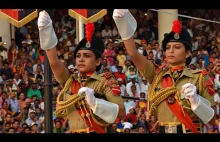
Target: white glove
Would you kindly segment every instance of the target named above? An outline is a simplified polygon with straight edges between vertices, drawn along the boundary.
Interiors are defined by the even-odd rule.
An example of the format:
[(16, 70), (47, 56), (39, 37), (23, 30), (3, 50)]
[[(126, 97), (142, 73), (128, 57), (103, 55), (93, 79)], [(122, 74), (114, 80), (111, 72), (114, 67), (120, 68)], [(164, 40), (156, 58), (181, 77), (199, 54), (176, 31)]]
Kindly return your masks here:
[(196, 86), (190, 83), (186, 83), (188, 84), (184, 84), (182, 87), (182, 90), (181, 91), (184, 95), (187, 100), (188, 98), (191, 104), (191, 107), (195, 107), (197, 106), (199, 102), (199, 98), (197, 94), (197, 90)]
[(118, 115), (119, 110), (119, 106), (118, 105), (101, 99), (95, 98), (94, 94), (94, 90), (90, 88), (86, 87), (83, 87), (79, 89), (78, 94), (81, 95), (85, 95), (85, 99), (90, 106), (93, 111), (93, 113), (100, 117), (101, 118), (105, 121), (109, 123), (113, 123), (116, 119)]
[(190, 99), (189, 100), (191, 104), (191, 108), (194, 113), (206, 124), (207, 123), (212, 119), (215, 113), (213, 109), (211, 107), (211, 103), (207, 100), (201, 96), (197, 94), (196, 87), (196, 86), (190, 83), (188, 83), (184, 85), (183, 84), (181, 92), (184, 94), (186, 99)]
[(135, 32), (137, 27), (137, 23), (135, 19), (129, 11), (128, 9), (115, 9), (113, 12), (113, 18), (116, 24), (118, 30), (122, 39), (122, 40), (126, 40), (132, 37)]
[(43, 50), (45, 50), (53, 48), (57, 45), (57, 38), (53, 28), (52, 21), (50, 17), (46, 11), (41, 11), (39, 14), (38, 21), (37, 25), (38, 24), (40, 40), (40, 45)]
[(78, 94), (81, 95), (85, 95), (85, 99), (90, 106), (93, 111), (93, 107), (94, 108), (96, 103), (96, 99), (94, 95), (94, 90), (90, 88), (86, 87), (83, 87), (79, 89)]

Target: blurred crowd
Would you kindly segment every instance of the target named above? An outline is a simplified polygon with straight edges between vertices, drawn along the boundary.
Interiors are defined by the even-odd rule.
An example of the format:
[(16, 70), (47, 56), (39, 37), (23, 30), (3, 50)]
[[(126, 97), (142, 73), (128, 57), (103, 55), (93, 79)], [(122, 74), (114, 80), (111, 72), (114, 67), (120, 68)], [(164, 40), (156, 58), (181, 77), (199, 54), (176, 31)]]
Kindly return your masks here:
[[(44, 95), (44, 68), (45, 52), (40, 48), (39, 39), (39, 32), (37, 26), (37, 19), (20, 28), (16, 28), (15, 39), (11, 39), (11, 45), (8, 49), (1, 45), (0, 50), (0, 133), (45, 133)], [(159, 126), (156, 116), (147, 117), (147, 99), (149, 82), (142, 77), (134, 65), (124, 46), (114, 22), (112, 18), (112, 10), (108, 10), (107, 15), (95, 22), (95, 33), (98, 37), (102, 38), (106, 48), (103, 55), (102, 66), (99, 73), (110, 72), (114, 75), (117, 80), (121, 90), (121, 95), (124, 99), (124, 104), (126, 108), (126, 117), (121, 120), (117, 119), (114, 123), (109, 125), (108, 129), (108, 133), (158, 133)], [(179, 17), (179, 19), (190, 34), (192, 38), (193, 51), (192, 56), (192, 61), (188, 67), (195, 70), (207, 69), (209, 75), (214, 83), (215, 94), (214, 97), (216, 104), (216, 124), (212, 125), (206, 124), (202, 125), (203, 133), (219, 133), (220, 123), (219, 124), (220, 88), (220, 58), (220, 28), (219, 24), (186, 18)], [(138, 27), (134, 35), (136, 46), (139, 52), (158, 66), (162, 66), (166, 64), (166, 59), (158, 41), (158, 25), (157, 12), (141, 9), (137, 9), (133, 14), (137, 21)], [(56, 34), (58, 38), (57, 51), (57, 55), (71, 73), (79, 74), (75, 65), (75, 60), (72, 56), (77, 45), (76, 30), (76, 20), (68, 16), (67, 10), (56, 10), (52, 18)], [(219, 20), (220, 10), (210, 10), (179, 10), (179, 13), (183, 13), (188, 15), (211, 20)], [(70, 133), (68, 121), (66, 118), (59, 118), (53, 115), (53, 133)], [(62, 88), (53, 76), (52, 79), (52, 97), (53, 113), (56, 108), (56, 99)]]

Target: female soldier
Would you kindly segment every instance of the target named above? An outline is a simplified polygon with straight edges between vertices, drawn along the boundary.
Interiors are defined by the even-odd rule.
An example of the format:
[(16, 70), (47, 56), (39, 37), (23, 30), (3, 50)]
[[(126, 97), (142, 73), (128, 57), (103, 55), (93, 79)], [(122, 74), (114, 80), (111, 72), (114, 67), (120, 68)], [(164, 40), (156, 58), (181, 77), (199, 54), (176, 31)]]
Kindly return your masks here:
[(196, 119), (198, 120), (202, 120), (205, 124), (214, 120), (214, 111), (210, 106), (214, 105), (213, 92), (213, 83), (209, 78), (206, 70), (191, 70), (186, 67), (191, 61), (191, 52), (192, 48), (190, 35), (182, 26), (178, 20), (173, 22), (174, 25), (171, 32), (165, 36), (162, 43), (162, 47), (167, 59), (167, 66), (160, 68), (146, 59), (143, 55), (139, 54), (135, 47), (135, 43), (132, 37), (136, 29), (137, 24), (134, 18), (131, 14), (128, 9), (116, 9), (113, 13), (113, 17), (123, 41), (129, 55), (137, 68), (140, 72), (150, 83), (150, 88), (148, 96), (148, 107), (149, 111), (148, 114), (153, 115), (157, 115), (160, 127), (160, 133), (181, 133), (189, 130), (194, 133), (198, 132), (194, 124)]
[(110, 73), (100, 74), (95, 73), (100, 69), (101, 57), (104, 50), (104, 44), (102, 40), (97, 37), (93, 35), (94, 29), (94, 25), (90, 23), (86, 25), (86, 38), (82, 39), (75, 50), (74, 55), (76, 59), (76, 66), (79, 71), (79, 75), (75, 74), (71, 75), (70, 74), (64, 64), (58, 59), (56, 50), (57, 38), (54, 31), (50, 17), (47, 12), (44, 11), (39, 13), (38, 23), (40, 38), (40, 44), (42, 49), (46, 51), (52, 71), (57, 81), (64, 86), (57, 99), (57, 108), (55, 114), (56, 115), (64, 117), (67, 116), (69, 122), (71, 133), (87, 133), (91, 132), (102, 133), (106, 133), (105, 127), (110, 123), (113, 123), (117, 117), (121, 118), (121, 119), (125, 117), (125, 110), (122, 99), (120, 96), (120, 87), (115, 83), (117, 82), (113, 76)]

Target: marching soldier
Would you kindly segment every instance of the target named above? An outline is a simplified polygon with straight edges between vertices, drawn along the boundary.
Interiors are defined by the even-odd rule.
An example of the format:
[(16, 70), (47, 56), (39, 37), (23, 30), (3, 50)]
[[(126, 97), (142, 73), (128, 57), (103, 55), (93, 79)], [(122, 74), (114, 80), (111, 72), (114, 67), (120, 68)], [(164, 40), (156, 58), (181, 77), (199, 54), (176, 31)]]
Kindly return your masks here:
[(135, 46), (135, 43), (132, 37), (136, 29), (137, 24), (134, 18), (131, 14), (128, 9), (115, 9), (113, 13), (113, 17), (128, 53), (137, 68), (140, 72), (150, 83), (150, 87), (148, 97), (148, 114), (157, 116), (160, 133), (184, 133), (186, 132), (199, 133), (201, 121), (204, 123), (213, 123), (215, 113), (211, 106), (215, 105), (214, 104), (213, 93), (214, 95), (213, 84), (208, 75), (206, 70), (192, 70), (187, 68), (187, 67), (191, 61), (191, 53), (192, 51), (191, 38), (186, 29), (182, 28), (181, 23), (177, 20), (173, 22), (173, 27), (171, 32), (165, 36), (162, 45), (163, 50), (166, 56), (167, 65), (161, 68), (156, 66), (155, 64), (145, 58), (143, 55), (139, 54)]
[(107, 125), (114, 122), (118, 116), (118, 118), (123, 119), (125, 116), (125, 110), (122, 99), (120, 96), (120, 88), (114, 76), (110, 73), (97, 74), (101, 66), (101, 58), (104, 51), (104, 44), (102, 40), (94, 35), (93, 36), (94, 29), (94, 25), (90, 23), (86, 25), (86, 34), (85, 38), (81, 40), (75, 50), (74, 55), (76, 59), (76, 66), (80, 74), (70, 74), (65, 66), (58, 58), (56, 52), (57, 38), (54, 31), (50, 17), (47, 12), (44, 11), (39, 13), (38, 23), (40, 38), (40, 44), (42, 49), (46, 51), (52, 71), (55, 77), (63, 87), (57, 99), (57, 107), (55, 113), (58, 117), (67, 117), (69, 122), (70, 128), (71, 133), (88, 133), (92, 132), (99, 133), (106, 133), (106, 129)]

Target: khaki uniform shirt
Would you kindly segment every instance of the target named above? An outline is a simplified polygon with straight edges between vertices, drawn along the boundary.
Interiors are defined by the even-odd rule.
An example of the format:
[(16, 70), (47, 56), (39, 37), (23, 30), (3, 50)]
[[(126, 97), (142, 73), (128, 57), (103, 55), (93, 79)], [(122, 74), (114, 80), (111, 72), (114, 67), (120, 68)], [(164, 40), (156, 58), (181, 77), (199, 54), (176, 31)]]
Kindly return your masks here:
[[(176, 82), (173, 80), (173, 86), (175, 86), (177, 90), (179, 90), (180, 91), (182, 86), (187, 83), (191, 83), (195, 85), (196, 86), (198, 86), (199, 77), (201, 73), (201, 70), (192, 70), (185, 67), (181, 75), (176, 81)], [(180, 122), (177, 118), (172, 112), (167, 104), (165, 100), (163, 100), (157, 107), (156, 111), (156, 115), (159, 122)], [(157, 78), (160, 71), (164, 69), (160, 69), (154, 66), (154, 64), (149, 61), (147, 61), (144, 66), (145, 66), (143, 71), (142, 69), (140, 72), (149, 82), (151, 84), (154, 78)], [(198, 94), (200, 95), (206, 99), (211, 102), (211, 105), (214, 105), (214, 100), (213, 96), (208, 93), (207, 88), (205, 86), (202, 94)], [(170, 75), (172, 79), (173, 79), (169, 68), (165, 68), (164, 71), (163, 77), (166, 75)], [(184, 109), (189, 115), (192, 119), (195, 115), (190, 109)], [(161, 81), (160, 81), (155, 91), (160, 90), (161, 88)], [(207, 75), (205, 75), (203, 79), (205, 83), (208, 79), (209, 81), (209, 76)], [(191, 108), (189, 103), (184, 103), (184, 105), (190, 108)]]
[[(95, 92), (98, 93), (98, 96), (94, 96), (101, 99), (104, 99), (110, 102), (117, 104), (123, 104), (123, 100), (121, 96), (113, 93), (111, 87), (118, 84), (114, 84), (108, 85), (109, 80), (114, 81), (112, 80), (116, 81), (113, 75), (109, 78), (107, 80), (104, 76), (104, 74), (97, 74), (95, 71), (87, 80), (85, 83), (84, 87), (86, 87), (94, 89), (101, 81), (103, 78), (105, 81), (106, 82), (102, 85), (101, 89), (102, 88), (100, 92)], [(72, 107), (67, 108), (67, 117), (69, 121), (70, 129), (72, 132), (87, 128), (86, 124), (83, 119), (78, 113), (74, 105), (70, 106)], [(81, 84), (80, 76), (78, 75), (73, 75), (73, 79), (78, 81)], [(106, 123), (105, 121), (98, 117), (99, 116), (94, 115), (95, 117), (99, 122)], [(64, 100), (70, 99), (71, 95), (66, 93), (64, 96)], [(71, 87), (70, 86), (69, 91), (71, 91)], [(92, 119), (91, 116), (90, 119)], [(89, 110), (88, 108), (87, 110)]]

